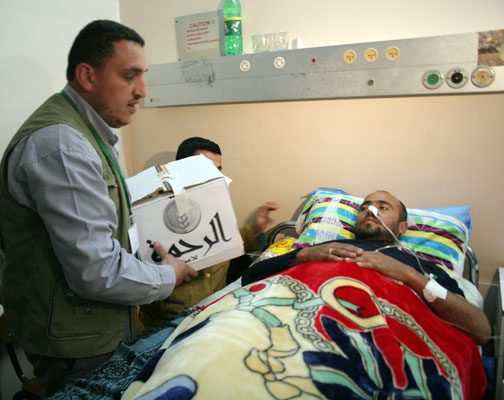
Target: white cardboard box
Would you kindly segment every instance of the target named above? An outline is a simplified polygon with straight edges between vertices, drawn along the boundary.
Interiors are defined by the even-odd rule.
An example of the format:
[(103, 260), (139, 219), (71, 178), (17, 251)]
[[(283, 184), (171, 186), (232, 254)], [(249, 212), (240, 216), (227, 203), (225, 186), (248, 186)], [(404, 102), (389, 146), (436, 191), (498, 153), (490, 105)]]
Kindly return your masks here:
[(239, 256), (244, 254), (243, 242), (240, 235), (228, 188), (227, 179), (214, 165), (212, 161), (200, 155), (150, 168), (127, 180), (132, 200), (132, 210), (136, 224), (138, 225), (139, 255), (142, 260), (152, 262), (157, 260), (151, 256), (155, 253), (149, 244), (157, 240), (174, 256), (183, 260), (198, 270)]

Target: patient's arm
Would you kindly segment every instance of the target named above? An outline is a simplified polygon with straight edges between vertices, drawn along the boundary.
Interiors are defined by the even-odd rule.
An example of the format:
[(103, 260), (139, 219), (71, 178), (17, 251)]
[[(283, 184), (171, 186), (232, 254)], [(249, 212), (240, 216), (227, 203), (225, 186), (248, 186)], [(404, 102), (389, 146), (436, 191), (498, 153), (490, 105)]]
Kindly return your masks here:
[(437, 298), (432, 302), (428, 302), (423, 295), (423, 290), (429, 279), (425, 276), (413, 268), (393, 258), (379, 252), (363, 252), (362, 254), (352, 258), (348, 258), (346, 261), (356, 262), (358, 266), (378, 271), (388, 277), (396, 280), (402, 282), (416, 292), (436, 314), (471, 337), (476, 343), (481, 344), (485, 343), (488, 339), (491, 333), (491, 329), (486, 315), (479, 309), (468, 302), (461, 296), (448, 291), (447, 296), (445, 300)]
[(323, 244), (316, 246), (293, 251), (280, 256), (266, 259), (254, 265), (243, 274), (242, 279), (242, 284), (247, 285), (283, 271), (293, 266), (307, 262), (314, 261), (341, 261), (346, 258), (351, 257), (355, 257), (360, 254), (364, 251), (360, 248), (350, 244), (331, 242), (332, 243)]

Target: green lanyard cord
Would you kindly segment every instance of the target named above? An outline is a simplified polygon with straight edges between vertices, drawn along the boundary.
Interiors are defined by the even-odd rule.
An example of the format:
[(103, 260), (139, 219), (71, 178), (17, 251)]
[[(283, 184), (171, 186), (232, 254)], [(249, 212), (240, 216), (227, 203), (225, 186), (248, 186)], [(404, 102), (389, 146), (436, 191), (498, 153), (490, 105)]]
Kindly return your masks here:
[(119, 175), (124, 192), (127, 203), (129, 213), (131, 216), (131, 206), (128, 193), (126, 182), (124, 177), (114, 158), (112, 156), (100, 138), (87, 118), (84, 117), (81, 112), (77, 106), (69, 96), (63, 91), (61, 91), (61, 94), (66, 100), (75, 110), (79, 115), (84, 122), (97, 143), (107, 158), (111, 163), (116, 171)]

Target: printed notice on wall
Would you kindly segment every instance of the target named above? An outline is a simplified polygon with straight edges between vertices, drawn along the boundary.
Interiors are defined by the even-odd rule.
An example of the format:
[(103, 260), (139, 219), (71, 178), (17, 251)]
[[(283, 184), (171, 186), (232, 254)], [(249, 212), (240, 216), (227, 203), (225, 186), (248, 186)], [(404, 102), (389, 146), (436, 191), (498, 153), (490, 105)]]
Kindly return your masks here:
[(479, 32), (478, 49), (478, 65), (497, 66), (504, 65), (504, 30), (495, 30), (493, 31)]
[(175, 18), (176, 35), (177, 43), (178, 57), (179, 61), (200, 58), (217, 57), (221, 55), (220, 48), (220, 42), (221, 32), (223, 31), (221, 19), (217, 10), (212, 12), (202, 13), (179, 17)]

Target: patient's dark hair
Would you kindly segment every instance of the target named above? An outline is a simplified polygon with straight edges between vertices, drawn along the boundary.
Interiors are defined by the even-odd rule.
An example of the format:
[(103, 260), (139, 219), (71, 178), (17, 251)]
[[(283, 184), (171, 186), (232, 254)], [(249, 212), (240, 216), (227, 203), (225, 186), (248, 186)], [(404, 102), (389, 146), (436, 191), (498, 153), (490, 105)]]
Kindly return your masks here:
[(206, 150), (215, 154), (221, 155), (221, 151), (219, 145), (212, 141), (211, 140), (199, 137), (192, 137), (184, 140), (179, 146), (176, 155), (176, 160), (178, 160), (189, 157), (195, 155), (196, 151), (201, 150)]
[(139, 44), (143, 47), (145, 43), (141, 36), (134, 30), (126, 26), (111, 20), (96, 20), (85, 26), (79, 33), (75, 39), (68, 56), (68, 63), (66, 72), (67, 80), (71, 83), (75, 78), (75, 68), (81, 63), (87, 63), (98, 70), (102, 68), (106, 63), (114, 54), (114, 43), (123, 40), (133, 41)]
[(407, 221), (407, 210), (405, 206), (402, 201), (399, 200), (401, 208), (400, 209), (399, 222), (406, 221)]
[[(403, 221), (407, 222), (407, 211), (406, 207), (403, 202), (398, 199), (399, 203), (400, 203), (399, 218), (399, 222), (403, 222)], [(391, 193), (385, 190), (376, 190), (379, 192), (383, 192), (387, 193), (391, 195)]]

